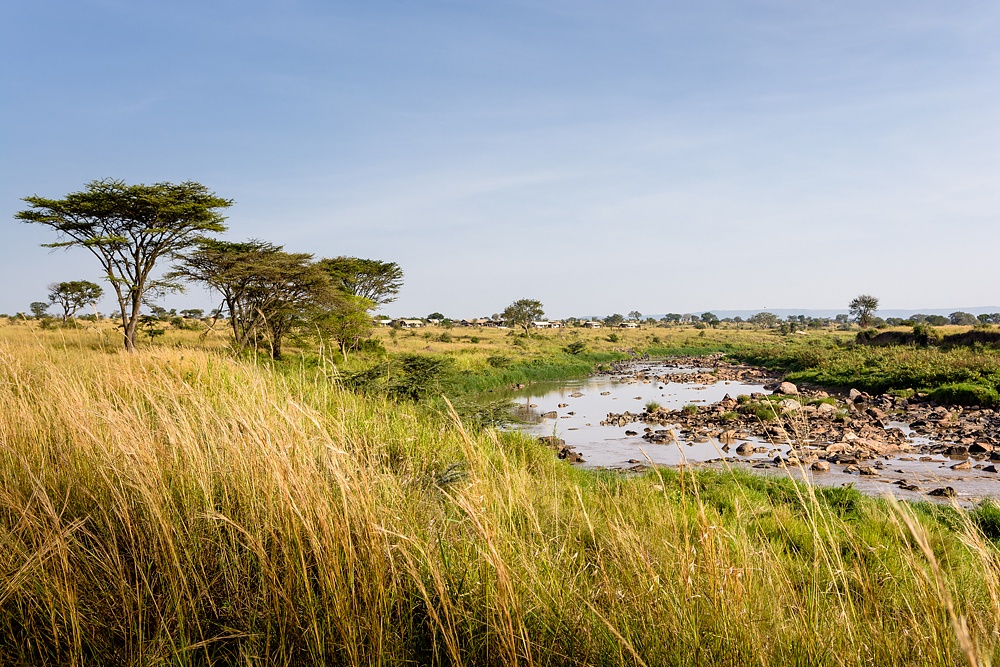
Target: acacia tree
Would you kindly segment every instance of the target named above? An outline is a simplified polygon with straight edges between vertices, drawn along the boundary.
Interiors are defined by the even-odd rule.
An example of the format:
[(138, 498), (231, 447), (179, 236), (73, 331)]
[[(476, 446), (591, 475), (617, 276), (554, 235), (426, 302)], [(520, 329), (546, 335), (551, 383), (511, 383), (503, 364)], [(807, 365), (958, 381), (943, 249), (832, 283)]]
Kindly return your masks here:
[(47, 315), (47, 310), (50, 305), (49, 303), (37, 301), (39, 302), (33, 302), (29, 305), (29, 309), (35, 319), (41, 319)]
[(257, 240), (235, 243), (203, 239), (197, 247), (183, 256), (170, 274), (170, 278), (201, 282), (222, 293), (236, 347), (238, 351), (259, 343), (267, 343), (274, 359), (281, 359), (283, 342), (288, 335), (316, 322), (324, 314), (336, 310), (342, 302), (342, 294), (333, 285), (325, 271), (312, 261), (312, 255), (304, 253), (287, 253), (279, 246)]
[(854, 316), (862, 328), (867, 328), (872, 322), (874, 312), (878, 309), (879, 301), (876, 296), (861, 294), (849, 303), (849, 313)]
[(86, 305), (96, 303), (103, 295), (103, 288), (91, 281), (65, 281), (67, 282), (53, 283), (48, 286), (49, 293), (48, 298), (51, 303), (58, 303), (63, 309), (63, 322), (74, 316), (77, 311)]
[(766, 311), (763, 311), (755, 314), (749, 318), (749, 322), (759, 327), (768, 329), (776, 327), (781, 322), (777, 315)]
[(282, 247), (266, 242), (253, 239), (243, 242), (229, 242), (212, 239), (202, 239), (197, 245), (181, 257), (168, 278), (202, 283), (219, 292), (223, 299), (222, 307), (215, 311), (217, 315), (223, 312), (227, 313), (236, 349), (241, 350), (251, 345), (263, 322), (264, 313), (256, 308), (251, 295), (261, 289), (262, 277), (254, 266), (269, 264), (274, 257), (283, 252)]
[(615, 313), (604, 318), (604, 322), (607, 326), (612, 327), (617, 327), (624, 321), (624, 317), (620, 313)]
[(973, 326), (979, 322), (979, 319), (974, 315), (970, 313), (962, 311), (957, 311), (949, 314), (949, 320), (952, 325)]
[(372, 308), (372, 302), (364, 298), (345, 293), (335, 306), (321, 314), (317, 320), (317, 325), (319, 329), (337, 343), (345, 363), (348, 361), (348, 352), (358, 349), (362, 341), (370, 337), (373, 326), (373, 320), (367, 311)]
[(166, 183), (129, 185), (120, 180), (104, 179), (89, 182), (84, 191), (71, 193), (61, 200), (34, 196), (22, 199), (31, 207), (16, 214), (16, 218), (28, 223), (45, 225), (53, 229), (59, 240), (44, 247), (83, 247), (97, 258), (118, 300), (126, 350), (134, 351), (141, 306), (148, 297), (177, 288), (177, 284), (167, 279), (153, 277), (154, 266), (163, 257), (175, 257), (207, 234), (225, 231), (224, 218), (219, 211), (232, 205), (232, 200), (220, 198), (200, 184), (190, 181), (178, 184)]
[(374, 308), (394, 301), (402, 286), (403, 274), (402, 269), (394, 262), (341, 256), (336, 258), (322, 259), (317, 263), (328, 274), (334, 285), (349, 294), (371, 301)]
[(512, 326), (519, 326), (523, 328), (526, 336), (532, 323), (544, 317), (543, 306), (540, 301), (531, 299), (521, 299), (514, 302), (505, 309), (502, 314), (502, 319)]

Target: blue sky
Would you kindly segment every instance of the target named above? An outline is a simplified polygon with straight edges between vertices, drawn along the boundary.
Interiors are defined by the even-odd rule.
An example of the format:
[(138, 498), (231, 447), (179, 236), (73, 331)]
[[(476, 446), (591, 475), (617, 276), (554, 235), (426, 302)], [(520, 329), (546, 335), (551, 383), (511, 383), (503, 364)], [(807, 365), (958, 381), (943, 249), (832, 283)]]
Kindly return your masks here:
[[(352, 255), (397, 261), (407, 274), (405, 288), (388, 314), (474, 316), (496, 312), (518, 297), (539, 298), (550, 315), (772, 308), (842, 308), (858, 292), (875, 293), (889, 309), (1000, 304), (1000, 4), (992, 2), (553, 2), (382, 2), (35, 0), (0, 3), (0, 217), (8, 221), (0, 254), (0, 312), (26, 310), (52, 280), (98, 279), (97, 265), (84, 251), (45, 251), (50, 233), (12, 220), (25, 195), (62, 196), (101, 176), (140, 182), (196, 180), (237, 203), (229, 212), (230, 239), (262, 238), (319, 256)], [(213, 298), (196, 288), (164, 305), (209, 307)]]

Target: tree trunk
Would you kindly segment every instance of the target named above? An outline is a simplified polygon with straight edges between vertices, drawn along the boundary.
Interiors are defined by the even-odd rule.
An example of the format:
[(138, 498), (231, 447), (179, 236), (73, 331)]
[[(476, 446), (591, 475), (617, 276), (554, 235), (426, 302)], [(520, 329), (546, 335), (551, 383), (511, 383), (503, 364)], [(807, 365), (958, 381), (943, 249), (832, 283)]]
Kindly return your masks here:
[(137, 297), (132, 297), (131, 312), (127, 317), (123, 311), (124, 337), (124, 341), (127, 352), (137, 352), (136, 338), (141, 306), (141, 300)]
[(124, 344), (127, 351), (134, 352), (137, 350), (136, 342), (137, 324), (137, 320), (133, 319), (132, 320), (123, 322), (124, 334)]

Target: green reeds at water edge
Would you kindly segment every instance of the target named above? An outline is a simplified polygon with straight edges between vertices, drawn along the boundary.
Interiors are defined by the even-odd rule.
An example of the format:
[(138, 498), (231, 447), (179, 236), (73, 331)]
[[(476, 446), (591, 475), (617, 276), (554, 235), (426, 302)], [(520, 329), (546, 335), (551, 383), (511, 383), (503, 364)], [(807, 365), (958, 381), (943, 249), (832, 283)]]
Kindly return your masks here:
[(897, 505), (842, 488), (822, 489), (734, 472), (683, 472), (659, 469), (634, 477), (572, 468), (529, 437), (487, 430), (468, 431), (448, 413), (345, 391), (318, 373), (293, 377), (203, 351), (159, 349), (132, 355), (23, 342), (0, 342), (0, 665), (368, 665), (372, 664), (693, 665), (918, 665), (987, 664), (997, 655), (1000, 588), (989, 507), (974, 513), (933, 505)]

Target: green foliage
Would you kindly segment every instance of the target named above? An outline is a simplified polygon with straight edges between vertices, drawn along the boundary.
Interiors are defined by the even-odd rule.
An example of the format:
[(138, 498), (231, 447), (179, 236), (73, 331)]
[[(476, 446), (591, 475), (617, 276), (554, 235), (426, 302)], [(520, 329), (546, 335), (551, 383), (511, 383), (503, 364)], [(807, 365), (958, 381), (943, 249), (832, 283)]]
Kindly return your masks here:
[(159, 326), (160, 324), (160, 319), (152, 315), (142, 315), (140, 318), (140, 325), (142, 332), (146, 334), (151, 342), (156, 338), (165, 335), (165, 329)]
[(376, 338), (368, 338), (360, 341), (355, 349), (359, 353), (372, 356), (387, 356), (387, 351), (382, 341)]
[(651, 413), (655, 412), (661, 408), (661, 406), (658, 402), (650, 400), (645, 405), (645, 409), (647, 413)]
[(949, 318), (949, 324), (961, 326), (974, 326), (979, 324), (979, 319), (974, 315), (970, 313), (961, 311), (950, 313)]
[(699, 409), (697, 405), (693, 404), (688, 404), (682, 407), (682, 412), (688, 415), (695, 415)]
[(741, 413), (752, 416), (759, 420), (764, 422), (776, 420), (779, 412), (779, 409), (773, 405), (771, 401), (764, 400), (762, 401), (748, 401), (741, 404), (738, 409)]
[(83, 280), (79, 281), (69, 281), (50, 284), (48, 288), (48, 298), (51, 303), (57, 303), (63, 308), (63, 318), (64, 322), (75, 315), (78, 310), (86, 305), (94, 305), (103, 295), (103, 289), (98, 285), (89, 281)]
[(749, 318), (749, 322), (761, 328), (774, 328), (780, 324), (780, 318), (775, 314), (768, 312), (759, 312)]
[(374, 324), (368, 312), (372, 303), (366, 298), (348, 294), (338, 294), (328, 299), (323, 291), (325, 287), (317, 284), (318, 293), (314, 292), (315, 302), (306, 304), (305, 319), (304, 324), (315, 326), (322, 335), (327, 335), (338, 344), (345, 363), (349, 352), (359, 350), (365, 342), (369, 341)]
[(620, 339), (617, 333), (610, 333), (606, 338), (607, 341), (613, 343), (618, 343)]
[(513, 326), (522, 327), (526, 335), (532, 322), (540, 320), (544, 317), (543, 305), (540, 301), (532, 299), (519, 299), (507, 307), (503, 312), (501, 317), (508, 325)]
[(451, 358), (428, 355), (407, 354), (398, 356), (387, 361), (344, 376), (343, 382), (346, 387), (366, 393), (382, 394), (401, 400), (418, 401), (430, 395), (440, 395), (447, 380), (447, 374), (453, 363)]
[(37, 301), (29, 304), (29, 309), (35, 319), (41, 319), (47, 315), (47, 310), (51, 304), (44, 302)]
[(915, 323), (912, 330), (914, 338), (916, 344), (922, 347), (926, 347), (941, 341), (941, 335), (927, 324), (921, 323)]
[(328, 274), (334, 286), (354, 296), (367, 300), (377, 307), (394, 301), (402, 286), (403, 270), (394, 262), (341, 256), (333, 259), (323, 259), (318, 262), (319, 267)]
[(973, 522), (986, 538), (996, 542), (1000, 540), (1000, 507), (995, 500), (987, 499), (971, 510), (969, 514)]
[(872, 320), (874, 312), (878, 309), (879, 302), (878, 298), (871, 295), (861, 294), (849, 303), (849, 311), (856, 319), (862, 328), (873, 326)]
[(814, 343), (798, 340), (736, 346), (730, 348), (730, 355), (737, 359), (785, 372), (788, 381), (809, 383), (828, 387), (855, 388), (873, 393), (882, 393), (892, 389), (933, 388), (948, 384), (969, 383), (991, 387), (1000, 386), (1000, 355), (991, 350), (960, 347), (944, 349), (933, 347), (923, 348), (905, 345), (882, 347), (871, 347), (863, 345), (840, 345), (833, 339), (819, 339)]
[(489, 365), (494, 368), (505, 368), (511, 365), (512, 360), (510, 357), (502, 355), (490, 355), (486, 360)]
[(263, 344), (269, 347), (274, 359), (281, 359), (284, 338), (293, 334), (310, 335), (317, 333), (336, 341), (346, 361), (349, 352), (370, 335), (373, 324), (367, 312), (373, 304), (365, 298), (343, 292), (332, 283), (327, 271), (307, 253), (286, 253), (281, 246), (261, 241), (229, 242), (203, 239), (180, 259), (169, 277), (205, 284), (222, 294), (229, 315), (228, 320), (237, 350)]
[(976, 405), (984, 407), (992, 407), (1000, 405), (1000, 395), (995, 386), (966, 382), (948, 384), (937, 387), (930, 393), (930, 397), (937, 402), (944, 403), (971, 406)]
[(220, 210), (232, 206), (232, 201), (218, 197), (202, 185), (193, 182), (128, 185), (123, 181), (105, 179), (89, 182), (84, 191), (69, 194), (63, 200), (35, 196), (23, 198), (30, 208), (16, 214), (16, 218), (25, 222), (47, 226), (56, 232), (58, 240), (47, 247), (81, 247), (92, 253), (98, 260), (122, 307), (125, 348), (133, 351), (141, 304), (152, 297), (177, 288), (177, 283), (167, 278), (151, 278), (158, 260), (175, 257), (207, 235), (227, 231)]
[(565, 352), (572, 355), (578, 355), (586, 350), (586, 343), (583, 341), (577, 340), (571, 342), (566, 346), (564, 348)]

